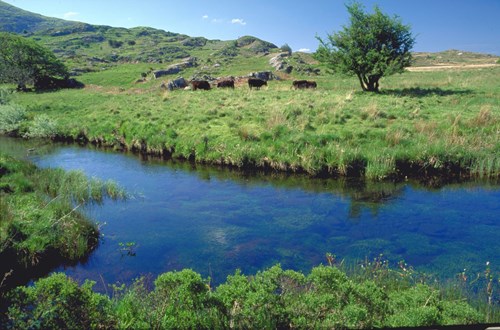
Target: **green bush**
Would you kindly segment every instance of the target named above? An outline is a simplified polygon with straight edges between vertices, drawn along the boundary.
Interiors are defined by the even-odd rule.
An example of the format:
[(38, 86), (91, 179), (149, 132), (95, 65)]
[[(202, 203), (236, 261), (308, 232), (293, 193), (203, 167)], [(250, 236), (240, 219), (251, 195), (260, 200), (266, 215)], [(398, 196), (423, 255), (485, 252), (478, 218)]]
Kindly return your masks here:
[(109, 45), (113, 48), (120, 48), (123, 44), (123, 42), (121, 41), (109, 39), (108, 42)]
[(9, 103), (11, 100), (11, 94), (7, 88), (0, 87), (0, 105), (4, 105)]
[(439, 291), (426, 285), (418, 284), (415, 286), (402, 291), (390, 293), (390, 307), (392, 312), (387, 321), (387, 325), (394, 327), (409, 326), (425, 326), (439, 324), (473, 324), (482, 321), (482, 316), (463, 301), (447, 301), (443, 300)]
[(62, 272), (36, 282), (34, 286), (28, 287), (20, 287), (10, 292), (6, 298), (8, 305), (8, 319), (3, 320), (2, 328), (22, 329), (108, 329), (115, 328), (116, 322), (110, 298), (92, 291), (94, 282), (86, 281), (81, 287)]
[(115, 287), (113, 300), (92, 292), (92, 282), (86, 282), (80, 287), (62, 274), (56, 274), (35, 283), (33, 287), (16, 288), (7, 295), (8, 310), (1, 326), (8, 328), (102, 328), (116, 327), (127, 329), (247, 329), (251, 328), (264, 329), (286, 328), (307, 329), (354, 328), (358, 329), (391, 327), (472, 324), (484, 322), (484, 317), (459, 298), (446, 299), (438, 289), (422, 284), (402, 289), (397, 286), (387, 287), (371, 280), (354, 279), (336, 267), (321, 266), (313, 268), (308, 276), (292, 270), (284, 270), (278, 265), (251, 276), (245, 276), (238, 271), (212, 291), (207, 280), (202, 279), (201, 275), (189, 269), (161, 274), (154, 282), (155, 288), (150, 292), (146, 279), (142, 278), (129, 287)]
[[(221, 304), (213, 296), (206, 282), (202, 279), (201, 275), (189, 269), (178, 272), (169, 272), (161, 275), (154, 281), (155, 289), (149, 293), (145, 288), (144, 280), (140, 279), (129, 289), (124, 293), (118, 294), (115, 305), (120, 327), (127, 328), (181, 329), (214, 329), (227, 328), (226, 318)], [(119, 288), (120, 292), (125, 288)]]
[(0, 133), (8, 134), (15, 133), (18, 131), (22, 124), (26, 119), (26, 110), (21, 106), (14, 104), (3, 104), (2, 105), (0, 101)]
[(57, 133), (57, 126), (56, 122), (45, 114), (41, 114), (34, 118), (33, 122), (31, 124), (28, 129), (28, 132), (25, 133), (24, 137), (31, 138), (54, 138)]

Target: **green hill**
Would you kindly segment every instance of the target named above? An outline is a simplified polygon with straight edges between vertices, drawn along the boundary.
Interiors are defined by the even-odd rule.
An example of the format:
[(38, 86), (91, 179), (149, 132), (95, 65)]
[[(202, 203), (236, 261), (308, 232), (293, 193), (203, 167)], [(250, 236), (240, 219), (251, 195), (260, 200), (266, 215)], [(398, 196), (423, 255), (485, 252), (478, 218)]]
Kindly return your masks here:
[[(189, 57), (196, 57), (197, 74), (220, 75), (232, 75), (247, 74), (254, 71), (273, 70), (273, 66), (269, 63), (270, 59), (281, 52), (277, 45), (252, 36), (244, 36), (236, 40), (210, 40), (203, 37), (192, 37), (187, 35), (148, 27), (122, 28), (68, 21), (43, 16), (20, 9), (0, 1), (0, 31), (14, 32), (35, 40), (52, 49), (59, 58), (65, 62), (74, 74), (85, 72), (100, 71), (114, 67), (119, 64), (146, 63), (153, 69), (160, 69)], [(287, 60), (288, 67), (292, 66), (299, 72), (307, 73), (315, 72), (310, 63), (314, 62), (310, 54), (297, 54)]]
[[(47, 17), (24, 10), (0, 1), (0, 31), (17, 33), (37, 41), (53, 50), (57, 57), (66, 63), (73, 75), (89, 72), (99, 72), (125, 64), (144, 64), (139, 66), (143, 72), (168, 68), (171, 64), (182, 62), (187, 58), (195, 58), (195, 68), (187, 70), (187, 74), (201, 76), (206, 75), (214, 77), (228, 75), (243, 75), (257, 71), (281, 71), (281, 75), (287, 78), (290, 73), (293, 77), (298, 77), (318, 74), (320, 70), (317, 63), (309, 53), (295, 53), (291, 56), (277, 56), (283, 52), (274, 44), (252, 36), (244, 36), (236, 40), (210, 40), (201, 36), (195, 37), (148, 27), (123, 28), (82, 23)], [(438, 66), (446, 64), (472, 64), (495, 63), (499, 58), (495, 56), (451, 50), (439, 53), (414, 53), (415, 62), (413, 66)], [(135, 78), (140, 78), (140, 74), (135, 74)]]
[(50, 29), (69, 29), (87, 25), (80, 23), (68, 21), (60, 19), (47, 17), (26, 11), (1, 1), (0, 2), (0, 31), (8, 32), (29, 34)]
[(413, 53), (414, 62), (413, 66), (431, 66), (454, 65), (461, 65), (468, 64), (466, 65), (488, 64), (495, 64), (499, 57), (494, 55), (455, 50), (453, 49), (440, 52), (431, 53), (429, 52), (419, 52)]

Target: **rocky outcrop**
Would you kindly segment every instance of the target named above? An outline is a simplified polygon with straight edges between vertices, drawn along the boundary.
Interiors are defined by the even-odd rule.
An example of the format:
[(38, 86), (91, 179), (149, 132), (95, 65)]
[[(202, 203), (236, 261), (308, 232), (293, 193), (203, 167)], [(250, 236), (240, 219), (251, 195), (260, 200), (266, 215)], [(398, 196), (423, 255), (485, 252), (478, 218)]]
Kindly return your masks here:
[(247, 75), (247, 77), (250, 77), (259, 79), (267, 81), (272, 80), (278, 80), (279, 78), (270, 71), (261, 71), (259, 72), (254, 72)]
[(287, 52), (282, 52), (273, 57), (269, 60), (269, 64), (278, 71), (283, 71), (290, 74), (293, 69), (293, 66), (289, 65), (286, 60), (286, 59), (289, 55), (289, 53)]
[(172, 80), (165, 84), (166, 83), (162, 83), (160, 87), (163, 88), (167, 89), (170, 91), (172, 91), (176, 89), (183, 89), (188, 86), (188, 82), (182, 77), (178, 77), (180, 78), (174, 79)]
[(189, 58), (182, 62), (170, 65), (170, 66), (165, 69), (153, 71), (153, 75), (155, 79), (159, 79), (158, 78), (163, 76), (172, 74), (176, 74), (182, 71), (183, 69), (195, 66), (197, 65), (197, 59), (194, 57), (189, 57)]

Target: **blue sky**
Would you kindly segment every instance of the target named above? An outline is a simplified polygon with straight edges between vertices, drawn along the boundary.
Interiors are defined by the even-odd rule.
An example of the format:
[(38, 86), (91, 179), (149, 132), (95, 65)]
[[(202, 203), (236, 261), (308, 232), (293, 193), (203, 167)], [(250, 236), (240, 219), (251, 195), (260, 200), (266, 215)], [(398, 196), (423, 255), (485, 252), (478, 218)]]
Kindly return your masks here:
[[(246, 35), (252, 35), (280, 46), (286, 43), (295, 51), (302, 50), (314, 51), (319, 46), (315, 36), (326, 37), (327, 33), (337, 31), (347, 24), (349, 18), (343, 0), (299, 0), (252, 0), (248, 1), (230, 0), (197, 0), (191, 1), (143, 0), (3, 0), (20, 8), (48, 16), (62, 18), (90, 23), (122, 27), (147, 26), (194, 36), (203, 36), (207, 38), (227, 40)], [(409, 24), (416, 37), (415, 51), (440, 51), (450, 49), (455, 49), (500, 55), (500, 0), (360, 0), (370, 12), (376, 3), (386, 14), (399, 16), (405, 24)]]

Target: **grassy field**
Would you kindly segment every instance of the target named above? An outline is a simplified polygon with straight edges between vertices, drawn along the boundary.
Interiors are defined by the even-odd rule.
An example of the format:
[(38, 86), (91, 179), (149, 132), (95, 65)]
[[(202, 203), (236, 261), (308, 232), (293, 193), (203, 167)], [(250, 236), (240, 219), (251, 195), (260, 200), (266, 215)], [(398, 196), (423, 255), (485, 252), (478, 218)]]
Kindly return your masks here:
[(430, 72), (410, 72), (382, 79), (380, 94), (362, 93), (355, 79), (325, 75), (316, 77), (319, 87), (315, 90), (291, 90), (291, 80), (270, 81), (262, 90), (249, 90), (246, 85), (238, 86), (235, 90), (215, 89), (208, 91), (165, 91), (160, 88), (161, 79), (135, 83), (146, 64), (127, 64), (114, 69), (82, 75), (79, 79), (87, 85), (83, 90), (63, 90), (45, 93), (17, 93), (11, 101), (28, 109), (27, 121), (21, 125), (21, 133), (29, 131), (31, 123), (38, 118), (53, 123), (57, 137), (91, 142), (112, 147), (206, 163), (245, 167), (256, 167), (282, 171), (305, 172), (314, 175), (364, 176), (369, 179), (380, 179), (397, 176), (421, 176), (430, 174), (498, 177), (500, 173), (500, 68)]

